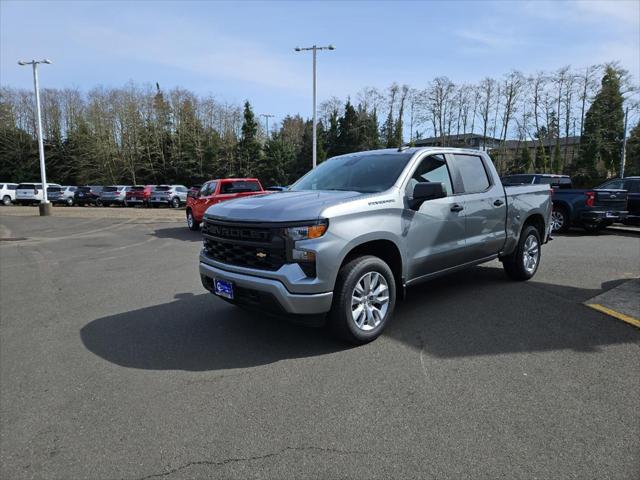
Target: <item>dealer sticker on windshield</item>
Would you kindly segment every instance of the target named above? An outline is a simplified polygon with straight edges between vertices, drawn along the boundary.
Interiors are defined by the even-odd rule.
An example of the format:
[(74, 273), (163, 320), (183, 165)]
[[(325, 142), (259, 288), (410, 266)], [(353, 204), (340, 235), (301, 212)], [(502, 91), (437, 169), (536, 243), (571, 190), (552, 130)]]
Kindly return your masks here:
[(216, 295), (230, 299), (234, 299), (233, 287), (232, 283), (225, 280), (215, 279), (214, 282), (215, 291)]

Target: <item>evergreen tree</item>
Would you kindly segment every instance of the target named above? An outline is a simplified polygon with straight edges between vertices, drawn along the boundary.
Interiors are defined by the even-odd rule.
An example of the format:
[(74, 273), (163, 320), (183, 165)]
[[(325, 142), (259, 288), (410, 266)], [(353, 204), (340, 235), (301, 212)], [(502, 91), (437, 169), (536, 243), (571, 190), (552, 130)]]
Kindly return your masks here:
[(532, 167), (531, 160), (531, 155), (529, 149), (525, 144), (521, 152), (520, 159), (520, 166), (519, 170), (526, 172), (531, 172)]
[(338, 154), (339, 147), (338, 142), (339, 120), (338, 114), (337, 110), (333, 110), (329, 118), (329, 127), (325, 135), (325, 142), (326, 153), (327, 157), (331, 157)]
[(280, 133), (274, 133), (270, 139), (266, 142), (263, 166), (260, 170), (260, 179), (266, 186), (271, 185), (285, 185), (290, 183), (296, 179), (290, 179), (288, 173), (295, 167), (296, 157), (294, 148), (291, 143), (284, 141)]
[(359, 142), (358, 115), (350, 100), (347, 100), (343, 117), (339, 118), (338, 123), (338, 136), (337, 140), (338, 146), (336, 154), (344, 154), (359, 151)]
[(640, 175), (640, 121), (630, 132), (627, 142), (626, 154), (625, 171), (625, 176)]
[(602, 79), (600, 91), (596, 95), (592, 104), (586, 113), (578, 161), (578, 174), (585, 178), (595, 179), (598, 175), (598, 167), (604, 168), (608, 174), (614, 175), (618, 174), (620, 156), (622, 145), (624, 127), (623, 123), (624, 115), (622, 106), (623, 100), (620, 89), (620, 79), (623, 72), (616, 69), (612, 66), (608, 66)]
[(249, 101), (246, 101), (244, 105), (243, 122), (241, 130), (241, 137), (237, 149), (237, 161), (238, 159), (237, 174), (243, 176), (250, 176), (256, 173), (256, 167), (261, 164), (261, 146), (258, 140), (258, 125)]
[(554, 146), (552, 162), (552, 169), (551, 169), (553, 173), (561, 173), (562, 171), (562, 159), (559, 144), (556, 142), (555, 146)]

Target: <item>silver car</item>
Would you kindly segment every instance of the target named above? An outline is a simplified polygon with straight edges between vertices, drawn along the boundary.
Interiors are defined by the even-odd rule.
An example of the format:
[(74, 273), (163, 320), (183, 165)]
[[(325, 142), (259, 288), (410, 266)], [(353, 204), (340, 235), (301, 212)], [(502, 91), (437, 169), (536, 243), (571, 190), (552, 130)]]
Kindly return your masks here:
[(74, 197), (77, 186), (63, 186), (61, 187), (49, 187), (47, 190), (47, 195), (50, 202), (54, 204), (61, 204), (69, 206), (74, 206)]
[(149, 204), (154, 208), (162, 205), (166, 205), (174, 208), (178, 208), (186, 203), (187, 199), (188, 189), (183, 185), (158, 185), (151, 193), (149, 200)]
[(100, 193), (99, 202), (102, 206), (121, 205), (126, 205), (126, 192), (129, 190), (130, 186), (119, 185), (105, 186)]

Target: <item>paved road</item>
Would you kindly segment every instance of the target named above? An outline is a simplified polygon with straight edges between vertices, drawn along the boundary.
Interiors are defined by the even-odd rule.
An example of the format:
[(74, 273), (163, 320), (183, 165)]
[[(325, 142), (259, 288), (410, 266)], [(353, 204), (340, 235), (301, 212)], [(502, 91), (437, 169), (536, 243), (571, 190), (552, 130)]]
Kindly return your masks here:
[(197, 276), (199, 236), (177, 223), (152, 224), (135, 219), (0, 217), (0, 280), (3, 312), (0, 328), (1, 478), (114, 478), (137, 479), (160, 478), (424, 478), (591, 478), (628, 479), (640, 477), (640, 330), (581, 305), (584, 300), (639, 274), (640, 238), (629, 233), (559, 237), (543, 250), (542, 266), (533, 282), (509, 283), (496, 263), (416, 287), (399, 307), (395, 321), (379, 340), (361, 348), (346, 348), (323, 332), (248, 314), (204, 292)]

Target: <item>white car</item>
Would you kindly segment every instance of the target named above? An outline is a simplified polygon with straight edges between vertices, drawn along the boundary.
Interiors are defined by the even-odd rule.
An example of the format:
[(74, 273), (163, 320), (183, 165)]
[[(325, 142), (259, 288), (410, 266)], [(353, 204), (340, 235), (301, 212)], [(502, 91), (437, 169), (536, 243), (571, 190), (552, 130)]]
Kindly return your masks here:
[[(43, 191), (41, 183), (21, 183), (16, 188), (16, 198), (15, 202), (19, 205), (40, 204), (43, 199)], [(61, 187), (59, 184), (53, 183), (47, 183), (47, 187)]]
[(0, 183), (0, 199), (3, 205), (7, 206), (15, 202), (16, 196), (16, 188), (18, 184), (12, 183)]

